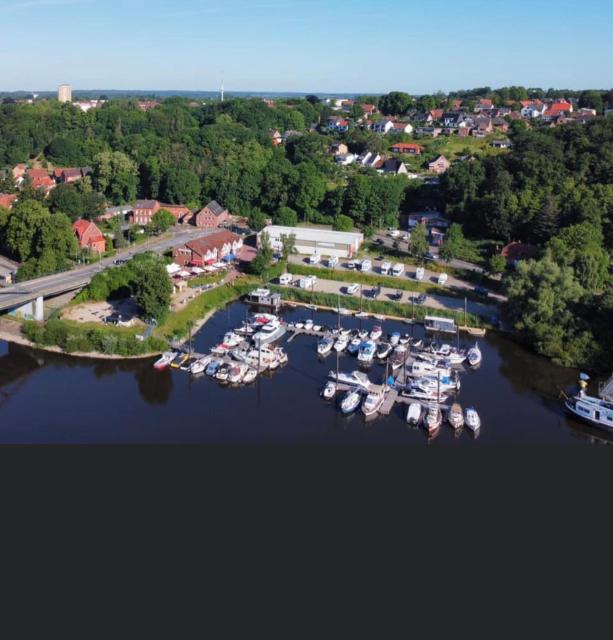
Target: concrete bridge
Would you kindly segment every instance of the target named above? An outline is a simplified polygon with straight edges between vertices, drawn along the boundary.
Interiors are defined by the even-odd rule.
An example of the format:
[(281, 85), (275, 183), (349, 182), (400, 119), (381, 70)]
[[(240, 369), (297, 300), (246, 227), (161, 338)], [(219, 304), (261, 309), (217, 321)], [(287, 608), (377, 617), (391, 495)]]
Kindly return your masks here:
[(40, 321), (44, 319), (44, 300), (66, 293), (79, 290), (87, 286), (95, 274), (112, 265), (117, 258), (128, 259), (139, 253), (153, 251), (160, 254), (185, 243), (193, 239), (203, 237), (212, 233), (191, 227), (173, 232), (172, 236), (168, 236), (157, 240), (151, 240), (138, 246), (125, 249), (112, 258), (106, 258), (92, 264), (69, 271), (34, 279), (6, 287), (0, 289), (0, 313), (14, 313)]

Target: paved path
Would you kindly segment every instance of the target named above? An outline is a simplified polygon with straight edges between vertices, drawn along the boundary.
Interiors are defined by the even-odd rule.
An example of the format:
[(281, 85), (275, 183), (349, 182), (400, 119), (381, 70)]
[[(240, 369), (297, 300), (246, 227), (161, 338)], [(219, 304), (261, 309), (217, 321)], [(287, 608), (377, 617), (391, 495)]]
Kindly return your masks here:
[[(395, 300), (395, 295), (399, 290), (387, 287), (381, 287), (378, 295), (374, 299), (371, 295), (373, 287), (366, 285), (362, 285), (363, 305), (363, 310), (368, 311), (368, 300), (388, 301), (392, 300), (399, 303), (412, 304), (412, 298), (419, 294), (415, 292), (402, 291), (401, 300)], [(313, 288), (313, 292), (340, 294), (340, 306), (343, 307), (343, 298), (350, 297), (359, 299), (359, 291), (354, 296), (350, 296), (345, 292), (349, 283), (317, 278)], [(438, 296), (426, 295), (424, 306), (434, 309), (457, 311), (464, 312), (464, 299), (454, 298), (446, 296)], [(467, 311), (472, 314), (488, 317), (499, 315), (499, 308), (495, 305), (467, 300)]]
[(117, 255), (92, 264), (68, 271), (31, 280), (6, 287), (0, 289), (0, 311), (10, 309), (28, 302), (39, 296), (50, 296), (77, 289), (88, 284), (95, 274), (112, 265), (117, 258), (128, 259), (139, 253), (150, 251), (162, 253), (197, 237), (208, 235), (207, 231), (191, 227), (186, 229), (181, 228), (161, 239), (155, 240), (151, 239), (141, 245), (133, 246), (117, 252)]

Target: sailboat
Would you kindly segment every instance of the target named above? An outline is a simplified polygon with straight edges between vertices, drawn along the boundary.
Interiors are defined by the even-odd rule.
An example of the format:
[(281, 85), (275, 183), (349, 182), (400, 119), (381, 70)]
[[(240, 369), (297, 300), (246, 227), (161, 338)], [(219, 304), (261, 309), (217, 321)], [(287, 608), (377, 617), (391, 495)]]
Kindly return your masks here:
[(361, 391), (355, 388), (348, 391), (343, 398), (341, 405), (341, 410), (343, 414), (347, 415), (354, 412), (359, 406), (361, 401), (362, 395)]
[(466, 425), (471, 431), (475, 432), (479, 431), (481, 425), (481, 421), (477, 411), (471, 407), (466, 409), (465, 416), (465, 421)]
[(467, 358), (468, 364), (472, 367), (476, 367), (480, 365), (482, 361), (482, 354), (477, 343), (467, 352)]
[(436, 403), (431, 403), (428, 407), (427, 413), (424, 419), (424, 424), (429, 434), (433, 433), (435, 431), (441, 426), (442, 420), (442, 414), (439, 405)]

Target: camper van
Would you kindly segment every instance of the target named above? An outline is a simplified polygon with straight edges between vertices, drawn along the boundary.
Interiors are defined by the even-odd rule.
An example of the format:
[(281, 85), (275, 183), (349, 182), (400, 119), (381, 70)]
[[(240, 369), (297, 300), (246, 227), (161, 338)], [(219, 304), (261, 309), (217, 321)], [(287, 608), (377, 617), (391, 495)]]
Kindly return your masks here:
[(424, 279), (425, 271), (423, 267), (418, 267), (416, 270), (415, 276), (416, 280), (420, 281)]
[(405, 269), (404, 264), (400, 263), (395, 263), (392, 269), (392, 275), (396, 277), (397, 277), (401, 276), (404, 272)]
[(309, 257), (309, 264), (314, 265), (318, 264), (320, 262), (321, 258), (321, 256), (319, 254), (315, 253)]
[(391, 264), (386, 261), (382, 263), (380, 268), (381, 274), (387, 276), (389, 273), (391, 268)]
[(291, 284), (292, 280), (292, 275), (288, 273), (285, 273), (280, 276), (279, 277), (279, 284), (282, 285), (287, 285)]
[(339, 261), (337, 256), (330, 256), (327, 261), (328, 268), (332, 269), (336, 267), (337, 266)]
[(368, 259), (364, 259), (361, 263), (360, 267), (362, 272), (367, 272), (371, 270), (372, 266), (372, 262)]
[(444, 285), (447, 281), (448, 277), (446, 273), (442, 273), (438, 276), (438, 280), (437, 281), (439, 285)]

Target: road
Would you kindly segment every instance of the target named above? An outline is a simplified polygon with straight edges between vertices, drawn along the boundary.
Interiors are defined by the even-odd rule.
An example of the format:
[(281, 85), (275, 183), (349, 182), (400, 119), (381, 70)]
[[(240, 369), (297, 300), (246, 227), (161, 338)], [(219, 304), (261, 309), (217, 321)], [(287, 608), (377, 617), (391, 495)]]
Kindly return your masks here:
[[(396, 299), (397, 289), (385, 287), (381, 287), (376, 297), (372, 297), (373, 287), (362, 285), (363, 310), (368, 311), (368, 300), (391, 301), (408, 304), (412, 304), (412, 298), (418, 293), (403, 290), (400, 301)], [(331, 280), (317, 278), (312, 291), (317, 292), (340, 294), (340, 307), (344, 306), (342, 300), (347, 297), (359, 298), (360, 292), (352, 296), (346, 293), (347, 283)], [(446, 296), (438, 296), (426, 295), (424, 306), (435, 309), (464, 312), (464, 300)], [(475, 301), (467, 300), (467, 311), (472, 314), (488, 317), (499, 316), (498, 306)]]
[(24, 304), (40, 296), (50, 296), (69, 291), (78, 289), (88, 284), (95, 274), (112, 265), (117, 258), (128, 259), (139, 253), (150, 251), (162, 253), (197, 237), (202, 237), (211, 233), (194, 227), (185, 229), (181, 228), (174, 230), (171, 236), (156, 240), (149, 240), (145, 243), (118, 251), (115, 256), (103, 259), (98, 262), (68, 271), (38, 278), (6, 287), (0, 289), (0, 311), (11, 309)]
[[(474, 292), (475, 286), (476, 285), (449, 275), (445, 285), (438, 285), (457, 291), (467, 291)], [(430, 271), (425, 269), (424, 279), (420, 282), (437, 286), (439, 273)], [(405, 274), (399, 278), (415, 280), (415, 274), (417, 267), (410, 265), (405, 265)], [(372, 268), (368, 275), (376, 275), (381, 273), (381, 268), (382, 260), (372, 259)], [(308, 258), (298, 255), (294, 255), (289, 257), (289, 263), (308, 265)], [(506, 302), (507, 298), (499, 293), (490, 292), (488, 299), (497, 303), (501, 303)], [(335, 268), (336, 269), (350, 271), (347, 266), (349, 261), (343, 258)], [(327, 267), (324, 260), (317, 265), (309, 265), (318, 267), (325, 271)], [(393, 265), (394, 259), (389, 257), (385, 259)]]

